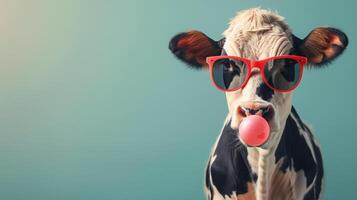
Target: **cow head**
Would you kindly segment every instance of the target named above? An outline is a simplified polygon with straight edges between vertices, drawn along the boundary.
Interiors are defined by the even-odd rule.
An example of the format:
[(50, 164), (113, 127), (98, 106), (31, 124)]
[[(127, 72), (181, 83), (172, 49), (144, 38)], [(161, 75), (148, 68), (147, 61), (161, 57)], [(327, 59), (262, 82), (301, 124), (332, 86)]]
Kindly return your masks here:
[[(253, 60), (262, 60), (270, 57), (284, 55), (297, 55), (306, 57), (308, 61), (307, 66), (318, 68), (329, 63), (341, 54), (347, 46), (348, 42), (347, 36), (338, 29), (327, 27), (314, 28), (304, 39), (300, 39), (292, 34), (289, 28), (282, 17), (273, 12), (256, 8), (240, 12), (232, 19), (228, 28), (223, 34), (224, 38), (218, 41), (213, 40), (203, 33), (198, 31), (192, 31), (181, 33), (173, 37), (170, 42), (169, 47), (173, 54), (179, 59), (186, 63), (193, 68), (202, 69), (208, 68), (206, 58), (210, 56), (222, 55), (237, 56)], [(254, 68), (248, 80), (244, 86), (238, 90), (225, 93), (229, 110), (231, 117), (231, 124), (232, 128), (237, 129), (239, 124), (244, 117), (253, 114), (261, 114), (268, 121), (271, 128), (271, 134), (269, 140), (261, 147), (267, 149), (276, 146), (279, 140), (292, 106), (292, 92), (277, 92), (266, 85), (261, 76), (259, 69)], [(283, 66), (271, 66), (274, 67), (284, 67), (284, 63)], [(227, 67), (236, 67), (231, 65)]]

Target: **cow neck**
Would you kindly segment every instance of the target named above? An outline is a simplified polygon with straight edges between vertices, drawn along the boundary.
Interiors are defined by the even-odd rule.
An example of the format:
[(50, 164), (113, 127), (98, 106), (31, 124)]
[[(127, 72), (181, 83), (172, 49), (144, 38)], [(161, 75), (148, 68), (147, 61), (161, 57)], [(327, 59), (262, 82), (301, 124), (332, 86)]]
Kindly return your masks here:
[[(256, 177), (255, 184), (256, 199), (267, 199), (269, 195), (269, 190), (270, 190), (269, 186), (272, 179), (272, 176), (277, 168), (276, 160), (274, 152), (276, 151), (278, 144), (277, 144), (272, 147), (268, 149), (264, 149), (255, 147), (246, 147), (246, 154), (245, 159), (246, 157), (245, 163), (250, 170), (250, 177)], [(283, 129), (281, 133), (272, 133), (282, 135)], [(244, 154), (244, 150), (239, 153)], [(245, 156), (242, 155), (243, 159)]]
[[(251, 173), (256, 174), (255, 188), (256, 196), (258, 200), (264, 199), (268, 199), (270, 190), (271, 183), (274, 178), (273, 176), (281, 166), (279, 166), (283, 163), (277, 162), (276, 152), (278, 148), (280, 153), (286, 155), (287, 153), (286, 141), (281, 139), (285, 133), (286, 120), (282, 126), (281, 132), (270, 133), (279, 136), (278, 140), (279, 142), (272, 146), (268, 149), (259, 148), (255, 147), (247, 147), (247, 157), (246, 155), (247, 160), (246, 165), (248, 165), (251, 170)], [(290, 192), (288, 195), (292, 198), (295, 195), (290, 196)]]
[(257, 178), (255, 183), (255, 187), (256, 195), (257, 199), (267, 199), (269, 190), (269, 187), (272, 175), (274, 172), (276, 167), (275, 162), (274, 150), (272, 149), (261, 149), (253, 147), (248, 147), (247, 150), (247, 159), (248, 163), (245, 163), (252, 169), (251, 173), (256, 174)]

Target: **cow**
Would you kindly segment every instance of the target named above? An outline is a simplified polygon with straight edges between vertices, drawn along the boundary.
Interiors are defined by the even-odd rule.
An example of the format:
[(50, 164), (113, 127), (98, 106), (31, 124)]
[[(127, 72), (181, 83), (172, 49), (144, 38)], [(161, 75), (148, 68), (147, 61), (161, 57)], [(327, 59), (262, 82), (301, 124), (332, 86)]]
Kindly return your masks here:
[[(212, 148), (206, 168), (204, 185), (206, 198), (210, 200), (312, 200), (321, 199), (324, 185), (324, 168), (320, 148), (316, 141), (310, 127), (303, 122), (292, 104), (292, 96), (293, 88), (289, 84), (293, 85), (297, 83), (299, 69), (289, 61), (280, 62), (276, 60), (270, 62), (272, 57), (281, 58), (292, 56), (301, 67), (306, 63), (306, 68), (317, 68), (321, 69), (343, 53), (348, 44), (348, 39), (345, 33), (336, 28), (328, 27), (319, 27), (314, 29), (302, 40), (292, 33), (282, 16), (275, 12), (259, 8), (254, 8), (238, 12), (236, 16), (232, 18), (227, 29), (223, 33), (224, 38), (216, 41), (199, 31), (188, 31), (177, 34), (169, 41), (169, 48), (174, 55), (189, 66), (196, 69), (206, 69), (210, 67), (211, 78), (213, 73), (223, 73), (223, 83), (217, 83), (220, 80), (214, 80), (225, 92), (228, 109), (228, 113), (219, 136)], [(245, 117), (255, 114), (260, 115), (266, 119), (271, 129), (269, 138), (265, 143), (259, 146), (250, 146), (239, 138), (239, 124)], [(207, 64), (212, 58), (216, 59), (225, 58), (212, 72), (212, 67)], [(245, 65), (255, 65), (259, 64), (268, 65), (264, 68), (252, 67), (248, 77), (242, 78), (247, 72)], [(231, 90), (230, 84), (241, 85)], [(278, 75), (280, 80), (270, 80)], [(222, 68), (221, 72), (217, 72), (218, 68)]]

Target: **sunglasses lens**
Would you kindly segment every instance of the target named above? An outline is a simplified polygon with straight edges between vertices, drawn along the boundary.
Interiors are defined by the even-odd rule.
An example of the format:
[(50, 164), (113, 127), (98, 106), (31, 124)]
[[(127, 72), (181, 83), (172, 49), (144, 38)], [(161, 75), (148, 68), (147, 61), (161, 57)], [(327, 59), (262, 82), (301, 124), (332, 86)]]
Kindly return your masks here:
[(218, 87), (224, 90), (231, 90), (238, 89), (241, 87), (245, 80), (248, 72), (248, 67), (243, 61), (225, 58), (223, 59), (216, 60), (213, 66), (212, 74), (213, 80)]
[(296, 60), (288, 58), (284, 58), (280, 59), (277, 59), (271, 60), (267, 62), (265, 67), (264, 68), (264, 73), (267, 80), (271, 87), (272, 87), (279, 90), (290, 90), (294, 88), (299, 82), (300, 78), (300, 65)]

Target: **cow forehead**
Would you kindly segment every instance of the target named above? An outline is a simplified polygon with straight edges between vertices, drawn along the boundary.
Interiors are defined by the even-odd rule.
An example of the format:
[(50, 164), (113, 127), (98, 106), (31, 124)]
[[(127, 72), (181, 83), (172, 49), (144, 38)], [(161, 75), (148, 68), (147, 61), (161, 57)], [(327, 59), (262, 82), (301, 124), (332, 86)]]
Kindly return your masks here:
[(230, 22), (227, 30), (225, 30), (223, 34), (226, 39), (224, 47), (225, 50), (228, 55), (232, 55), (244, 57), (251, 59), (258, 60), (273, 56), (288, 54), (293, 47), (291, 33), (287, 25), (284, 21), (284, 18), (274, 12), (257, 8), (251, 9), (239, 12)]

